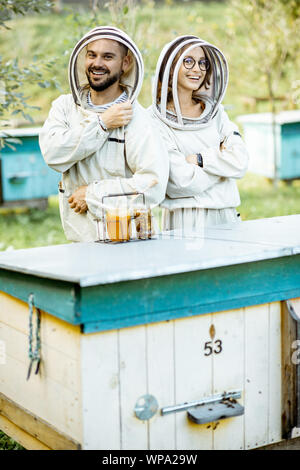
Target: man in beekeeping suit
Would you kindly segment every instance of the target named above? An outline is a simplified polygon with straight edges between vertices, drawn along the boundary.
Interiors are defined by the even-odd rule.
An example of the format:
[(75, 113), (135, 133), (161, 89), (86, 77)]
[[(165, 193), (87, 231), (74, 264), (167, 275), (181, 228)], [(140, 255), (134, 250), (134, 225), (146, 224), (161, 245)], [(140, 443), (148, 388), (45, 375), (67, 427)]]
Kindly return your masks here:
[(135, 43), (121, 30), (110, 26), (95, 28), (85, 35), (76, 45), (71, 55), (69, 65), (69, 79), (71, 94), (62, 95), (54, 101), (48, 117), (40, 133), (40, 147), (46, 163), (55, 170), (62, 173), (62, 179), (59, 186), (59, 199), (61, 219), (67, 239), (74, 241), (96, 241), (99, 236), (96, 219), (101, 219), (103, 212), (103, 197), (112, 194), (139, 192), (145, 195), (146, 206), (154, 207), (164, 199), (168, 176), (168, 158), (164, 143), (145, 109), (136, 101), (142, 84), (144, 71), (142, 57)]

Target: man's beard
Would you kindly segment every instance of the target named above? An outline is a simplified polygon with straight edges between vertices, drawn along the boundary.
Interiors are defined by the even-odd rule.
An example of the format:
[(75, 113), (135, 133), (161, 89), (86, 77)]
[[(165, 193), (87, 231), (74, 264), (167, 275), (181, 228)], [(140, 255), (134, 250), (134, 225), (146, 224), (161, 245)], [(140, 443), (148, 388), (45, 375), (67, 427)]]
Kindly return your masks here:
[(121, 70), (114, 75), (110, 76), (107, 77), (102, 83), (98, 84), (93, 83), (92, 79), (89, 76), (88, 72), (92, 72), (89, 69), (88, 71), (86, 74), (89, 84), (92, 89), (97, 92), (103, 91), (108, 88), (119, 80), (123, 72)]

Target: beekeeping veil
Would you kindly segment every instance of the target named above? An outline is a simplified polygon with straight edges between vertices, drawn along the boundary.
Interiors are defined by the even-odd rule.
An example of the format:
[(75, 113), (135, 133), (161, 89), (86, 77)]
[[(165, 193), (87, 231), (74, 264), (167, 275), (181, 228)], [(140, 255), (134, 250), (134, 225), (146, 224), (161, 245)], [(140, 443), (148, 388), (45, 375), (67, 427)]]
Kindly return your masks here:
[[(182, 36), (175, 39), (164, 47), (161, 53), (157, 64), (153, 87), (153, 112), (164, 122), (168, 125), (174, 128), (196, 130), (206, 126), (213, 119), (217, 112), (226, 90), (228, 82), (228, 68), (226, 59), (220, 50), (215, 46), (203, 40), (196, 36)], [(207, 90), (202, 84), (199, 89), (193, 93), (193, 96), (204, 103), (205, 107), (200, 117), (196, 119), (183, 117), (181, 112), (177, 90), (178, 72), (183, 60), (193, 48), (201, 46), (210, 64), (210, 84)], [(180, 55), (173, 71), (173, 76), (171, 85), (175, 114), (167, 109), (168, 91), (173, 62), (178, 53)]]
[(120, 77), (120, 84), (125, 87), (130, 101), (133, 102), (138, 96), (143, 81), (144, 69), (142, 57), (136, 45), (126, 33), (117, 28), (109, 26), (101, 26), (93, 29), (83, 36), (81, 40), (77, 43), (72, 52), (69, 63), (69, 82), (71, 90), (75, 103), (82, 106), (82, 98), (84, 90), (90, 89), (85, 71), (86, 46), (91, 42), (101, 39), (109, 39), (120, 42), (127, 47), (132, 58), (132, 65), (129, 70)]

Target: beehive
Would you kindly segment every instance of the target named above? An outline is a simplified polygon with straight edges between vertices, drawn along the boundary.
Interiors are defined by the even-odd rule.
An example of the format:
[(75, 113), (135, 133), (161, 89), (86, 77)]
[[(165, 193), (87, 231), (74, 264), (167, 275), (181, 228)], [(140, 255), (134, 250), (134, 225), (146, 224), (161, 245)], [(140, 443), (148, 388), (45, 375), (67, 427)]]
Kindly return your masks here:
[[(300, 178), (300, 110), (283, 112), (276, 114), (275, 121), (275, 145), (271, 113), (261, 113), (239, 116), (238, 121), (243, 125), (243, 136), (250, 155), (249, 170), (251, 172), (265, 176), (271, 179), (275, 178), (275, 171), (277, 167), (277, 179), (290, 180)], [(275, 146), (277, 158), (277, 165), (275, 165), (275, 157), (274, 146)]]
[(24, 128), (20, 129), (9, 129), (1, 133), (0, 137), (8, 136), (14, 139), (18, 139), (21, 143), (13, 143), (15, 150), (7, 146), (0, 150), (0, 206), (28, 205), (44, 207), (47, 203), (47, 196), (58, 193), (58, 183), (61, 177), (59, 173), (53, 171), (45, 163), (40, 150), (38, 139), (40, 128)]
[[(297, 331), (287, 310), (286, 300), (300, 298), (300, 215), (239, 223), (234, 226), (218, 226), (206, 229), (203, 238), (182, 239), (166, 235), (141, 243), (115, 245), (82, 243), (14, 251), (0, 254), (0, 340), (5, 347), (5, 358), (0, 365), (1, 377), (0, 385), (1, 397), (0, 426), (29, 448), (137, 449), (249, 449), (279, 442), (298, 426), (298, 411), (297, 366), (291, 362), (293, 343), (297, 338)], [(200, 424), (190, 422), (186, 410), (163, 415), (162, 408), (208, 398), (232, 390), (241, 392), (238, 402), (244, 409), (243, 414)], [(41, 311), (41, 369), (26, 381), (28, 366), (28, 298), (34, 296), (34, 303)], [(137, 410), (152, 395), (158, 405), (152, 414), (139, 420)]]

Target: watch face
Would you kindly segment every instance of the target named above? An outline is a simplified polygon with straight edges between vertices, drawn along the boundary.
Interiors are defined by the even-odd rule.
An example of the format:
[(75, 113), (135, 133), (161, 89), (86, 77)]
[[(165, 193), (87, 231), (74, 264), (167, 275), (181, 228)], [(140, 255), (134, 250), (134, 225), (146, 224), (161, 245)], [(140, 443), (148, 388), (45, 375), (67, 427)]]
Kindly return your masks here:
[(203, 167), (203, 161), (202, 156), (199, 152), (197, 155), (197, 160), (198, 166)]

